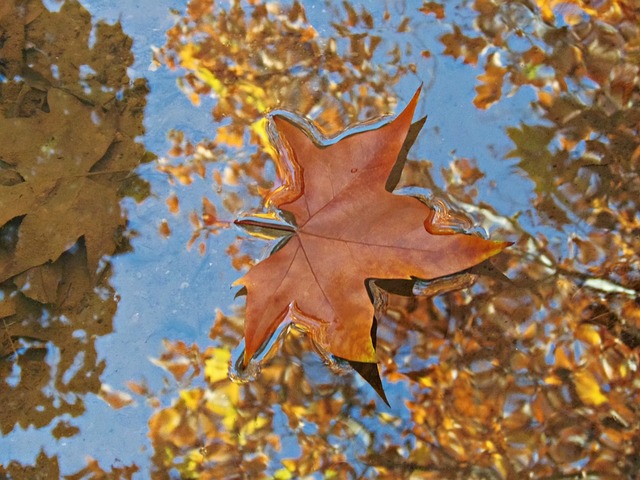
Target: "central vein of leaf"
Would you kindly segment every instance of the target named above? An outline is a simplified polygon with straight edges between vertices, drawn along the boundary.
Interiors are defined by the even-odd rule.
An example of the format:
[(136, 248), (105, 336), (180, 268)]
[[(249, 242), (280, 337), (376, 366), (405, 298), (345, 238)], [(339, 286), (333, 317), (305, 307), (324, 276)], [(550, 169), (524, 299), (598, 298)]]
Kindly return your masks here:
[(337, 237), (314, 233), (308, 232), (303, 232), (297, 231), (298, 234), (302, 233), (304, 235), (322, 239), (329, 241), (341, 242), (346, 244), (355, 245), (360, 245), (364, 246), (375, 247), (388, 248), (396, 250), (417, 250), (413, 247), (408, 247), (400, 245), (393, 245), (378, 243), (369, 240), (363, 241), (352, 239), (346, 239)]

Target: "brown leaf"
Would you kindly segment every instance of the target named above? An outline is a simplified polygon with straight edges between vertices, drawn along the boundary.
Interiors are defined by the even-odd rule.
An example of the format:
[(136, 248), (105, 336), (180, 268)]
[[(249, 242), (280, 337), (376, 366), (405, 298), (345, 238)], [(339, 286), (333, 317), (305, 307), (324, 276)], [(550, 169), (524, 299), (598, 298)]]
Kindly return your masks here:
[(487, 44), (486, 40), (481, 37), (472, 38), (464, 35), (458, 25), (454, 25), (454, 31), (443, 35), (440, 38), (441, 43), (445, 46), (444, 54), (449, 55), (455, 58), (463, 57), (465, 63), (473, 65), (477, 64), (479, 55)]
[(14, 278), (14, 282), (22, 291), (26, 296), (44, 304), (50, 304), (56, 302), (58, 287), (61, 281), (62, 272), (58, 265), (47, 264), (36, 266), (19, 275)]
[(171, 229), (166, 219), (162, 219), (160, 225), (158, 229), (159, 232), (162, 237), (167, 238), (171, 235)]
[[(87, 253), (87, 263), (91, 272), (95, 272), (102, 256), (113, 253), (115, 249), (113, 233), (116, 228), (124, 223), (118, 205), (118, 199), (113, 189), (102, 185), (87, 178), (59, 180), (50, 194), (40, 200), (38, 207), (26, 215), (20, 226), (20, 234), (12, 260), (6, 265), (0, 266), (0, 281), (9, 278), (30, 268), (56, 259), (75, 244), (80, 237), (84, 237)], [(69, 215), (68, 211), (73, 211), (75, 215)]]
[(418, 10), (426, 14), (434, 14), (439, 20), (444, 18), (445, 14), (444, 9), (444, 5), (437, 2), (432, 1), (428, 2), (424, 1), (423, 6)]
[(235, 283), (247, 287), (247, 305), (245, 327), (245, 364), (287, 317), (308, 329), (320, 345), (335, 356), (357, 362), (376, 362), (376, 356), (370, 333), (374, 311), (365, 280), (373, 278), (413, 278), (432, 279), (461, 271), (498, 253), (507, 246), (507, 242), (494, 242), (463, 234), (434, 235), (427, 232), (424, 224), (433, 214), (431, 209), (415, 198), (388, 193), (385, 188), (386, 181), (396, 161), (408, 132), (419, 95), (419, 90), (404, 111), (393, 121), (379, 128), (349, 135), (337, 143), (325, 145), (282, 117), (276, 116), (273, 121), (284, 144), (280, 154), (294, 164), (294, 174), (299, 188), (287, 184), (271, 200), (274, 205), (295, 217), (297, 228), (286, 244)]
[(496, 57), (492, 55), (487, 60), (484, 73), (477, 77), (481, 84), (476, 87), (477, 94), (473, 101), (475, 106), (482, 109), (486, 109), (501, 98), (502, 92), (502, 88), (505, 74), (507, 73), (507, 69), (501, 66), (497, 62)]
[[(0, 114), (0, 150), (3, 161), (14, 167), (26, 181), (50, 181), (61, 176), (60, 166), (62, 159), (66, 159), (64, 173), (66, 177), (85, 174), (104, 156), (115, 137), (116, 112), (105, 115), (98, 115), (95, 110), (89, 108), (74, 96), (58, 89), (50, 89), (47, 95), (50, 113), (40, 112), (32, 117), (22, 118), (5, 118)], [(24, 138), (30, 138), (29, 142), (24, 143)], [(34, 188), (40, 185), (31, 183)], [(93, 121), (99, 118), (99, 124)], [(76, 128), (81, 124), (83, 128)]]

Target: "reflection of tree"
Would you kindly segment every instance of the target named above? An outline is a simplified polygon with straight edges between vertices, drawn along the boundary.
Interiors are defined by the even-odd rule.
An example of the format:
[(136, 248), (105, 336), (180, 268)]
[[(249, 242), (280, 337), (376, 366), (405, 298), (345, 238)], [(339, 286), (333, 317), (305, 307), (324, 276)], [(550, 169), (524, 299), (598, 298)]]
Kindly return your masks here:
[[(65, 413), (74, 418), (84, 412), (83, 397), (87, 392), (99, 393), (104, 364), (96, 359), (95, 338), (111, 332), (116, 303), (110, 281), (110, 264), (101, 257), (128, 250), (125, 220), (118, 201), (126, 195), (141, 199), (147, 195), (148, 186), (131, 172), (146, 158), (145, 149), (133, 139), (143, 133), (142, 116), (147, 88), (143, 81), (130, 82), (125, 71), (132, 62), (131, 39), (123, 34), (120, 25), (92, 24), (90, 15), (77, 1), (65, 1), (58, 13), (49, 12), (40, 1), (4, 1), (0, 7), (0, 137), (0, 320), (0, 404), (0, 428), (5, 436), (17, 426), (43, 428)], [(75, 435), (78, 429), (64, 420), (52, 430), (56, 438)], [(43, 453), (37, 463), (49, 461)], [(92, 28), (95, 42), (89, 47)]]
[[(192, 175), (205, 175), (205, 164), (214, 160), (225, 161), (224, 175), (215, 180), (227, 187), (224, 191), (224, 206), (234, 213), (246, 207), (242, 193), (257, 196), (272, 185), (274, 178), (265, 168), (273, 154), (265, 129), (264, 114), (275, 109), (285, 109), (313, 118), (324, 134), (333, 135), (353, 123), (391, 112), (396, 98), (388, 93), (411, 68), (400, 60), (403, 56), (401, 47), (377, 34), (382, 31), (405, 30), (406, 18), (376, 18), (365, 8), (354, 8), (347, 1), (338, 9), (329, 4), (322, 7), (331, 15), (335, 15), (332, 35), (323, 38), (308, 21), (305, 10), (297, 0), (288, 6), (258, 2), (233, 1), (230, 7), (208, 0), (192, 0), (185, 15), (167, 32), (168, 42), (157, 54), (156, 60), (182, 72), (179, 85), (196, 105), (205, 97), (212, 97), (215, 102), (212, 112), (213, 120), (226, 124), (217, 129), (215, 138), (194, 145), (180, 131), (170, 134), (175, 146), (169, 151), (179, 162), (167, 162), (159, 167), (174, 180), (190, 184)], [(224, 150), (247, 147), (241, 158), (229, 158)], [(199, 233), (203, 222), (194, 226)], [(244, 188), (240, 191), (235, 187), (239, 184)]]
[(245, 128), (260, 120), (267, 111), (284, 107), (304, 115), (312, 115), (318, 124), (330, 134), (339, 131), (349, 124), (389, 111), (394, 98), (384, 94), (406, 72), (407, 67), (388, 68), (394, 63), (382, 66), (372, 60), (382, 40), (375, 32), (378, 28), (372, 15), (364, 8), (358, 12), (347, 3), (334, 24), (335, 36), (322, 39), (308, 22), (303, 7), (296, 1), (289, 7), (253, 2), (234, 1), (228, 10), (210, 0), (195, 0), (190, 2), (188, 14), (168, 31), (168, 42), (159, 55), (171, 68), (181, 67), (185, 72), (179, 83), (197, 104), (202, 96), (211, 95), (217, 100), (212, 113), (217, 122), (231, 117), (233, 121), (229, 126), (218, 130), (216, 140), (222, 144), (242, 146)]
[[(528, 85), (538, 93), (533, 107), (546, 121), (544, 125), (522, 125), (506, 130), (516, 147), (507, 157), (519, 159), (518, 168), (535, 183), (535, 209), (528, 213), (536, 224), (553, 226), (560, 232), (555, 239), (536, 229), (525, 230), (518, 218), (504, 219), (504, 230), (518, 238), (519, 252), (507, 262), (522, 289), (489, 295), (483, 305), (476, 296), (469, 305), (475, 313), (473, 327), (459, 342), (473, 340), (467, 372), (478, 372), (469, 379), (444, 379), (429, 373), (427, 384), (444, 396), (453, 394), (454, 408), (444, 409), (416, 401), (414, 416), (428, 419), (433, 429), (443, 413), (454, 414), (456, 438), (468, 459), (471, 451), (479, 452), (471, 463), (491, 465), (502, 477), (572, 475), (579, 472), (626, 477), (639, 468), (632, 454), (639, 435), (633, 398), (638, 394), (631, 372), (639, 343), (637, 307), (638, 292), (637, 227), (637, 179), (639, 66), (637, 49), (640, 39), (637, 14), (623, 2), (603, 2), (597, 11), (580, 2), (539, 2), (539, 12), (524, 2), (476, 2), (477, 16), (473, 22), (479, 33), (460, 34), (460, 52), (468, 53), (467, 45), (483, 45), (486, 61), (474, 104), (485, 109), (499, 100), (504, 79), (515, 89)], [(457, 162), (448, 173), (448, 193), (473, 204), (477, 165)], [(463, 409), (456, 406), (455, 386), (462, 381), (473, 385), (465, 402), (492, 444), (483, 450), (476, 434), (463, 423)], [(503, 415), (498, 424), (477, 409), (491, 405)], [(497, 92), (492, 101), (482, 97), (490, 88)], [(451, 54), (447, 36), (442, 38), (446, 54)], [(504, 342), (513, 342), (514, 348), (505, 348)], [(447, 303), (447, 308), (455, 313), (455, 305)], [(514, 317), (523, 324), (513, 326)], [(563, 233), (575, 229), (580, 233)]]
[[(53, 456), (49, 457), (44, 451), (40, 451), (33, 466), (25, 466), (15, 462), (10, 462), (5, 468), (0, 464), (0, 471), (3, 475), (3, 478), (20, 479), (62, 478), (57, 457)], [(90, 457), (87, 457), (87, 466), (74, 474), (63, 476), (67, 480), (98, 479), (111, 478), (125, 480), (131, 480), (138, 469), (136, 466), (112, 467), (108, 472), (101, 468), (97, 461)]]
[[(474, 66), (483, 65), (474, 104), (483, 110), (503, 100), (504, 89), (532, 88), (537, 97), (531, 108), (543, 121), (509, 127), (506, 132), (516, 147), (506, 156), (517, 160), (517, 169), (535, 184), (533, 209), (509, 216), (476, 201), (485, 174), (475, 158), (455, 158), (443, 173), (445, 188), (432, 183), (427, 161), (408, 162), (401, 184), (421, 184), (456, 205), (469, 205), (501, 225), (496, 234), (517, 244), (494, 262), (515, 281), (506, 283), (489, 268), (470, 292), (449, 293), (433, 299), (392, 297), (385, 317), (378, 325), (378, 345), (384, 377), (403, 393), (389, 414), (354, 390), (353, 379), (336, 377), (303, 353), (303, 338), (291, 337), (255, 382), (238, 386), (225, 379), (230, 346), (238, 342), (241, 318), (219, 316), (212, 330), (213, 345), (205, 350), (171, 343), (160, 362), (181, 382), (180, 398), (156, 412), (149, 423), (158, 475), (174, 467), (185, 478), (220, 478), (237, 475), (295, 478), (314, 473), (327, 477), (440, 478), (630, 478), (640, 469), (637, 366), (640, 343), (638, 207), (640, 64), (640, 12), (628, 2), (516, 2), (475, 0), (472, 17), (457, 14), (458, 6), (425, 1), (419, 11), (450, 23), (450, 31), (441, 36), (442, 53)], [(274, 89), (283, 82), (267, 63), (257, 63), (258, 49), (245, 52), (237, 39), (248, 35), (253, 21), (277, 18), (261, 9), (249, 19), (236, 3), (229, 13), (202, 2), (193, 2), (188, 15), (170, 35), (169, 46), (182, 43), (168, 58), (190, 70), (184, 82), (192, 94), (226, 92), (217, 100), (216, 111), (234, 118), (212, 145), (256, 143), (260, 137), (245, 131), (261, 112), (260, 101), (288, 96), (260, 96), (270, 80)], [(250, 178), (262, 179), (263, 160), (257, 154), (242, 166), (230, 162), (224, 179), (242, 184)], [(286, 27), (259, 29), (304, 43), (305, 22), (294, 34), (287, 29), (304, 15), (297, 4), (279, 17)], [(339, 128), (357, 116), (335, 118), (317, 116), (324, 129)], [(326, 89), (319, 105), (331, 113), (331, 102), (342, 102), (341, 93)], [(175, 154), (196, 149), (181, 137)], [(315, 110), (302, 102), (296, 110), (313, 117)], [(245, 252), (235, 244), (228, 251), (237, 256)], [(322, 72), (315, 72), (311, 85), (321, 81)], [(234, 82), (235, 77), (252, 78), (252, 83)], [(201, 17), (213, 27), (199, 29)], [(241, 26), (235, 33), (228, 32), (234, 22)], [(345, 12), (357, 10), (345, 3)]]
[[(503, 84), (502, 76), (516, 89), (528, 85), (534, 88), (538, 97), (534, 106), (549, 122), (545, 125), (523, 125), (509, 129), (508, 134), (517, 147), (509, 157), (520, 158), (518, 165), (536, 185), (539, 211), (546, 216), (545, 220), (560, 226), (573, 214), (599, 227), (609, 227), (615, 222), (609, 209), (626, 211), (625, 216), (629, 214), (629, 207), (636, 208), (632, 192), (640, 190), (637, 173), (639, 157), (637, 127), (637, 107), (640, 96), (639, 61), (640, 38), (637, 21), (638, 12), (625, 2), (603, 2), (597, 7), (581, 1), (567, 2), (554, 11), (552, 7), (560, 2), (537, 1), (540, 12), (532, 12), (529, 2), (478, 2), (478, 16), (475, 21), (481, 35), (472, 41), (479, 42), (489, 51), (484, 74), (478, 78), (492, 85)], [(488, 108), (492, 102), (480, 100), (481, 90), (489, 87), (481, 83), (475, 102), (481, 108)], [(497, 57), (505, 65), (496, 70)], [(495, 101), (501, 96), (498, 90)]]

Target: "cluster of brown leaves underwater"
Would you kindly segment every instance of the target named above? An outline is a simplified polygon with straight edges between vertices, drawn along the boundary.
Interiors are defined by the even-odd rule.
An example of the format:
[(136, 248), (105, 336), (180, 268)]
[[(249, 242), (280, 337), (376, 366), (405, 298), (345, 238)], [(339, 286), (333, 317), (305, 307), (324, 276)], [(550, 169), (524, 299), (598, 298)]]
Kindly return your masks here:
[[(347, 125), (393, 111), (394, 99), (385, 93), (422, 63), (446, 56), (480, 71), (473, 104), (480, 109), (490, 109), (521, 89), (534, 91), (531, 123), (515, 125), (505, 131), (515, 146), (505, 160), (535, 185), (531, 208), (512, 216), (476, 200), (489, 181), (476, 158), (453, 158), (436, 181), (427, 159), (408, 160), (399, 185), (419, 184), (453, 205), (470, 208), (499, 225), (491, 235), (515, 243), (494, 262), (513, 282), (482, 275), (473, 287), (433, 297), (391, 297), (378, 323), (377, 348), (383, 376), (393, 387), (392, 409), (384, 409), (358, 387), (351, 375), (333, 376), (317, 356), (303, 354), (312, 349), (309, 337), (293, 331), (254, 383), (236, 384), (226, 376), (232, 348), (243, 335), (244, 311), (216, 315), (208, 348), (169, 340), (157, 363), (165, 368), (177, 391), (153, 392), (140, 381), (128, 385), (133, 395), (157, 409), (149, 422), (154, 477), (211, 478), (297, 478), (307, 476), (350, 478), (632, 478), (639, 470), (640, 433), (638, 359), (640, 344), (639, 186), (640, 156), (640, 13), (631, 1), (582, 2), (477, 0), (454, 5), (423, 1), (419, 14), (408, 4), (403, 15), (388, 13), (379, 18), (359, 5), (330, 6), (336, 22), (326, 39), (310, 25), (300, 2), (281, 8), (259, 1), (235, 2), (227, 9), (208, 0), (192, 0), (156, 57), (158, 62), (181, 70), (180, 85), (195, 103), (214, 95), (213, 119), (232, 119), (214, 138), (194, 144), (183, 132), (173, 131), (174, 147), (160, 168), (176, 186), (167, 204), (172, 215), (180, 215), (181, 198), (210, 179), (223, 201), (207, 193), (200, 211), (190, 213), (194, 227), (192, 242), (202, 253), (219, 229), (217, 208), (223, 207), (232, 218), (241, 211), (260, 210), (263, 194), (274, 186), (269, 167), (273, 155), (262, 118), (267, 111), (294, 105), (298, 114), (313, 118), (324, 135), (334, 135)], [(412, 18), (420, 14), (444, 27), (440, 52), (410, 50)], [(258, 251), (241, 235), (227, 250), (234, 266), (243, 272), (254, 263)], [(73, 478), (131, 477), (137, 465), (102, 471), (94, 462)], [(18, 358), (26, 372), (41, 343), (33, 344), (19, 357), (10, 350), (13, 340), (4, 347), (11, 358)], [(56, 472), (57, 459), (42, 453), (33, 467)], [(60, 256), (65, 265), (83, 253), (92, 259), (90, 243)], [(71, 426), (60, 422), (60, 436), (76, 434)], [(26, 467), (14, 462), (2, 468), (13, 474)], [(388, 53), (386, 65), (374, 61), (375, 51)], [(125, 394), (112, 396), (114, 407), (127, 402)], [(169, 219), (160, 226), (163, 234), (171, 235)], [(59, 415), (51, 406), (45, 424)], [(18, 289), (20, 284), (4, 282), (3, 288)]]
[[(0, 405), (0, 432), (9, 436), (14, 429), (43, 428), (51, 425), (54, 442), (82, 433), (69, 419), (85, 414), (85, 396), (92, 393), (109, 401), (110, 392), (103, 387), (100, 377), (105, 367), (96, 350), (96, 339), (112, 332), (112, 321), (117, 307), (116, 294), (110, 284), (111, 266), (104, 258), (129, 251), (127, 223), (119, 201), (126, 196), (141, 201), (149, 195), (149, 185), (135, 174), (135, 168), (155, 157), (134, 139), (145, 132), (142, 123), (148, 90), (145, 80), (129, 80), (126, 69), (133, 63), (130, 38), (124, 34), (119, 24), (93, 23), (90, 14), (76, 1), (66, 1), (58, 12), (50, 12), (40, 0), (11, 0), (0, 3), (0, 122)], [(58, 459), (41, 452), (33, 467), (11, 462), (0, 466), (1, 478), (59, 478)], [(91, 458), (84, 469), (66, 478), (97, 478), (107, 473)], [(110, 474), (130, 476), (138, 467), (113, 468)]]

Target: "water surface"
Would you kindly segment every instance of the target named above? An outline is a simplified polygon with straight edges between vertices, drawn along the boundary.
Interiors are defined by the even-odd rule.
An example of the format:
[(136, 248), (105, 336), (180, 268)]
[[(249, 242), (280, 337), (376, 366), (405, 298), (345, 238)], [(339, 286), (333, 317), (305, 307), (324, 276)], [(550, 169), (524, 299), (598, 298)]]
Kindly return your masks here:
[[(640, 344), (638, 175), (640, 158), (640, 33), (637, 9), (624, 2), (445, 2), (234, 2), (64, 2), (32, 0), (0, 6), (0, 234), (0, 474), (8, 477), (131, 478), (524, 478), (626, 478), (638, 471), (638, 348)], [(228, 365), (242, 337), (244, 298), (231, 286), (251, 264), (266, 257), (279, 240), (253, 237), (230, 223), (241, 214), (264, 214), (263, 197), (278, 181), (263, 119), (270, 110), (285, 110), (313, 122), (326, 137), (400, 111), (421, 83), (424, 91), (415, 119), (429, 115), (409, 154), (398, 188), (431, 195), (471, 217), (477, 230), (514, 244), (481, 273), (473, 286), (438, 295), (390, 296), (378, 320), (377, 343), (380, 373), (390, 406), (351, 368), (326, 365), (305, 334), (293, 329), (253, 382), (238, 384), (227, 379)]]

